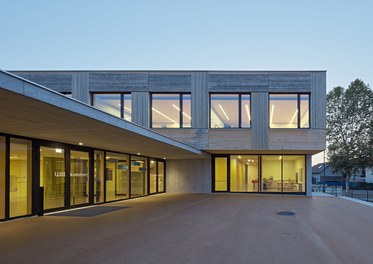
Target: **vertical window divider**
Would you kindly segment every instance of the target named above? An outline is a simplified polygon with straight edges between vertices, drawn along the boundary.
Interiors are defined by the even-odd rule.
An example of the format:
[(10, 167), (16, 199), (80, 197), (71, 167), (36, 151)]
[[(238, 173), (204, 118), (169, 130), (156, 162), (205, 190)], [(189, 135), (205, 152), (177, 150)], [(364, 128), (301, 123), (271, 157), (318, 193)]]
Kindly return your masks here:
[(238, 120), (239, 118), (238, 123), (239, 123), (238, 127), (241, 128), (242, 128), (242, 95), (241, 93), (237, 96), (239, 96), (238, 101)]
[(300, 119), (301, 113), (300, 104), (301, 94), (298, 94), (297, 97), (297, 108), (298, 112), (297, 119), (298, 126), (297, 127), (298, 129), (302, 127), (301, 124), (301, 117)]
[(6, 142), (5, 145), (5, 170), (5, 218), (6, 220), (9, 219), (10, 215), (10, 138), (11, 137), (7, 136), (5, 142)]
[(179, 115), (180, 124), (179, 127), (182, 128), (183, 128), (183, 101), (184, 97), (183, 99), (183, 94), (179, 94), (179, 110), (180, 108)]
[(120, 113), (122, 120), (124, 117), (124, 95), (122, 92), (120, 95), (120, 102), (121, 106)]

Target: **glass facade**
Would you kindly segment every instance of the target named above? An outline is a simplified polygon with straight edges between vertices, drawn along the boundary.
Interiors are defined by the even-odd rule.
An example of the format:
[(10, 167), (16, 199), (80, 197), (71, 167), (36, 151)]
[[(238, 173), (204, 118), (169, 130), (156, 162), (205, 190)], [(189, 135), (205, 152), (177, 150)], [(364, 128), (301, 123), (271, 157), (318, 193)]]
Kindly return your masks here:
[(19, 216), (28, 215), (32, 213), (32, 160), (31, 156), (32, 152), (32, 145), (31, 141), (22, 139), (14, 138), (10, 138), (10, 177), (9, 200), (9, 217), (15, 217)]
[(226, 157), (216, 157), (214, 160), (214, 173), (215, 171), (214, 178), (214, 190), (217, 191), (228, 191), (228, 158)]
[(309, 119), (309, 94), (269, 94), (269, 128), (310, 128)]
[(231, 192), (258, 192), (259, 188), (259, 159), (257, 155), (230, 155), (230, 188)]
[(104, 165), (105, 167), (104, 158), (104, 152), (102, 151), (96, 151), (98, 150), (94, 151), (94, 203), (101, 203), (105, 201), (104, 196), (104, 181), (105, 183), (104, 176)]
[(136, 197), (143, 196), (147, 194), (147, 158), (135, 156), (131, 156), (131, 197)]
[(90, 162), (89, 156), (89, 152), (81, 151), (71, 150), (70, 155), (70, 205), (73, 206), (85, 204), (89, 203), (89, 160)]
[(44, 146), (40, 146), (40, 186), (44, 188), (44, 209), (46, 210), (56, 208), (60, 208), (65, 206), (65, 181), (66, 177), (65, 170), (65, 150), (62, 148), (56, 148)]
[(106, 169), (105, 173), (106, 183), (106, 201), (111, 201), (129, 198), (129, 155), (126, 155), (117, 153), (107, 152), (106, 155)]
[(165, 192), (165, 162), (161, 161), (159, 161), (158, 164), (158, 192)]
[[(227, 155), (227, 157), (216, 157), (213, 159), (214, 169), (214, 191), (245, 192), (259, 192), (282, 193), (304, 193), (306, 189), (306, 178), (305, 174), (306, 170), (305, 161), (305, 155)], [(229, 173), (227, 173), (227, 162), (228, 158), (230, 162), (229, 167)], [(228, 179), (230, 183), (228, 187), (227, 183)]]
[(165, 163), (166, 162), (153, 159), (150, 159), (150, 163), (149, 164), (150, 168), (149, 177), (149, 193), (151, 194), (164, 192), (165, 190)]
[(92, 93), (92, 105), (96, 108), (103, 111), (118, 117), (120, 117), (128, 121), (131, 121), (131, 94), (121, 93)]
[(210, 94), (210, 128), (250, 128), (251, 124), (251, 103), (250, 94)]
[(6, 204), (5, 200), (6, 190), (5, 185), (6, 187), (6, 178), (5, 180), (6, 174), (5, 168), (6, 162), (6, 138), (2, 136), (0, 136), (0, 219), (4, 219), (5, 217), (5, 212)]
[(151, 128), (191, 128), (191, 94), (152, 94), (151, 99), (152, 104), (151, 111)]

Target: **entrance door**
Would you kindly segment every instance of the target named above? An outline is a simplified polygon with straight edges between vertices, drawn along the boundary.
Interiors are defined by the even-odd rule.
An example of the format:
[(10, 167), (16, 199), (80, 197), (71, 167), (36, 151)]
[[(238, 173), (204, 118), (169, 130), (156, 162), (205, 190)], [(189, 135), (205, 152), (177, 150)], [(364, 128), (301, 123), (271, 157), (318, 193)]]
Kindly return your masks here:
[(89, 152), (83, 151), (71, 150), (70, 153), (70, 205), (75, 206), (89, 203), (89, 160), (90, 162), (89, 156)]
[(229, 190), (229, 188), (228, 183), (229, 185), (228, 176), (229, 165), (228, 160), (228, 156), (225, 156), (221, 157), (215, 157), (214, 160), (214, 168), (213, 166), (214, 171), (213, 176), (214, 174), (214, 183), (213, 188), (214, 186), (214, 191), (221, 191), (225, 192)]
[(65, 149), (57, 147), (40, 146), (40, 187), (44, 187), (44, 210), (47, 210), (57, 208), (61, 208), (65, 206), (65, 182), (66, 178), (65, 167)]
[(147, 159), (147, 158), (140, 157), (136, 156), (131, 156), (131, 197), (145, 196), (147, 187), (146, 183)]

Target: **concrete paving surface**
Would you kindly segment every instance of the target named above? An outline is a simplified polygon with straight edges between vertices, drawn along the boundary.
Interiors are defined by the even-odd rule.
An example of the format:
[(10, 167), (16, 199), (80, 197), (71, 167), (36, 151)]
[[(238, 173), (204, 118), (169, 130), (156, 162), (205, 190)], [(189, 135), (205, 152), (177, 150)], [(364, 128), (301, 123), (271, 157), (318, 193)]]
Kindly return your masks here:
[[(52, 215), (0, 223), (0, 263), (62, 263), (66, 264), (85, 263), (232, 263), (284, 263), (288, 264), (297, 263), (305, 264), (310, 263), (373, 263), (373, 208), (336, 197), (315, 197), (237, 194), (162, 194), (104, 205), (117, 207), (124, 206), (123, 210), (107, 210), (108, 213), (88, 217)], [(280, 211), (295, 212), (292, 216), (277, 215)]]

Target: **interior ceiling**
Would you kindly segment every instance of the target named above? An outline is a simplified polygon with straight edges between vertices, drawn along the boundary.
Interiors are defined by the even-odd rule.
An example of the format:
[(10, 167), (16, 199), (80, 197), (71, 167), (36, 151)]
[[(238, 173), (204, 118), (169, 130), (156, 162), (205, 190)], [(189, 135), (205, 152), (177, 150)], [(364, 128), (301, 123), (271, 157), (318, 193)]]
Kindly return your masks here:
[[(171, 139), (164, 137), (164, 142), (151, 138), (158, 135), (149, 130), (140, 128), (143, 134), (139, 134), (110, 124), (105, 122), (82, 115), (20, 94), (3, 89), (0, 89), (0, 132), (5, 133), (39, 139), (47, 140), (76, 145), (80, 142), (83, 142), (84, 146), (133, 154), (139, 153), (142, 155), (151, 157), (173, 159), (189, 159), (202, 158), (207, 155), (200, 151), (186, 146), (184, 148), (172, 145), (173, 142), (183, 146), (183, 145)], [(63, 98), (62, 102), (72, 99)], [(51, 94), (59, 99), (59, 95)], [(118, 119), (118, 122), (125, 122), (125, 121)], [(93, 109), (86, 109), (85, 110), (94, 111)], [(75, 104), (81, 106), (80, 102)], [(43, 88), (35, 87), (42, 90)]]

